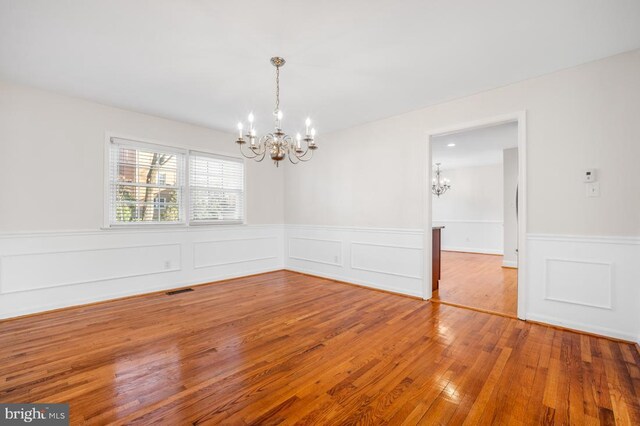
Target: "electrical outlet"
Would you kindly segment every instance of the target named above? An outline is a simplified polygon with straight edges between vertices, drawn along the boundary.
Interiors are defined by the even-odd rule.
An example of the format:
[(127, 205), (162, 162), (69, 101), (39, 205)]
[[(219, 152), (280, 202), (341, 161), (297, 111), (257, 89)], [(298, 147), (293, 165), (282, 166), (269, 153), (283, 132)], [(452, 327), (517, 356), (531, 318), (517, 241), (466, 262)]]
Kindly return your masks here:
[(164, 269), (167, 270), (171, 269), (171, 262), (170, 260), (166, 260), (164, 263)]
[(590, 183), (586, 184), (586, 193), (587, 197), (599, 197), (600, 195), (600, 186), (598, 182), (592, 182), (594, 183)]
[(337, 256), (334, 256), (334, 261), (335, 263), (339, 263), (339, 256), (335, 255)]

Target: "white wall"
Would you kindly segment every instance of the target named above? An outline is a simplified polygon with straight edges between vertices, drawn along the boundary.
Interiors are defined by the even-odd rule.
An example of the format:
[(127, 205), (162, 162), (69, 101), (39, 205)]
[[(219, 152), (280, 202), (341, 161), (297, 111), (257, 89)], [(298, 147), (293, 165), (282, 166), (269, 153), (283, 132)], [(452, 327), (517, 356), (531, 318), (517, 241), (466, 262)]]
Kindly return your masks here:
[[(636, 164), (640, 154), (640, 120), (636, 119), (640, 106), (640, 49), (602, 60), (460, 99), (322, 136), (318, 141), (320, 148), (313, 160), (304, 167), (286, 168), (285, 223), (301, 224), (422, 228), (424, 215), (422, 196), (427, 131), (524, 110), (527, 112), (528, 206), (528, 232), (576, 235), (640, 235), (640, 198), (628, 195), (640, 193), (640, 170)], [(582, 174), (584, 168), (598, 168), (602, 196), (598, 198), (586, 198)]]
[(238, 156), (233, 135), (4, 82), (0, 82), (0, 227), (0, 318), (95, 301), (283, 268), (283, 171), (268, 163), (246, 162), (247, 187), (247, 226), (232, 226), (156, 229), (99, 230), (103, 223), (103, 157), (106, 132), (153, 140), (170, 145)]
[(517, 267), (518, 255), (517, 257), (518, 239), (518, 222), (516, 206), (516, 199), (518, 180), (518, 148), (512, 148), (503, 150), (503, 206), (504, 210), (503, 217), (503, 230), (504, 238), (503, 249), (504, 253), (503, 258), (503, 266), (512, 267)]
[[(543, 276), (539, 269), (546, 261), (545, 250), (537, 250), (538, 243), (526, 242), (532, 246), (526, 266), (529, 290), (525, 318), (543, 317), (556, 324), (574, 324), (583, 329), (636, 339), (640, 336), (640, 273), (637, 268), (637, 247), (632, 244), (618, 244), (617, 237), (639, 238), (640, 232), (640, 169), (636, 166), (640, 155), (640, 121), (637, 117), (640, 106), (640, 49), (595, 62), (360, 126), (321, 136), (317, 156), (305, 167), (286, 169), (285, 223), (321, 226), (422, 229), (429, 200), (423, 200), (427, 132), (523, 110), (527, 113), (527, 233), (574, 239), (556, 247), (555, 257), (588, 262), (600, 254), (580, 236), (604, 236), (615, 249), (607, 251), (605, 260), (611, 263), (611, 281), (584, 282), (572, 263), (557, 263)], [(577, 282), (577, 293), (600, 291), (609, 287), (616, 296), (609, 309), (563, 301), (550, 300), (540, 295), (546, 287), (552, 293), (563, 293)], [(587, 198), (582, 180), (582, 169), (598, 168), (601, 193), (599, 198)], [(422, 258), (430, 259), (430, 247), (425, 247)]]
[[(175, 146), (238, 156), (234, 135), (205, 128), (116, 108), (0, 81), (0, 181), (4, 183), (0, 187), (0, 232), (20, 232), (72, 230), (95, 230), (103, 226), (103, 163), (105, 131), (156, 141)], [(259, 164), (247, 161), (247, 224), (283, 223), (283, 170), (270, 166), (269, 161)], [(59, 190), (64, 185), (68, 186), (68, 190)]]
[(451, 180), (452, 189), (439, 197), (432, 195), (432, 215), (434, 226), (446, 226), (442, 233), (442, 250), (495, 254), (503, 254), (503, 169), (502, 164), (490, 165), (449, 169), (443, 169), (442, 175)]

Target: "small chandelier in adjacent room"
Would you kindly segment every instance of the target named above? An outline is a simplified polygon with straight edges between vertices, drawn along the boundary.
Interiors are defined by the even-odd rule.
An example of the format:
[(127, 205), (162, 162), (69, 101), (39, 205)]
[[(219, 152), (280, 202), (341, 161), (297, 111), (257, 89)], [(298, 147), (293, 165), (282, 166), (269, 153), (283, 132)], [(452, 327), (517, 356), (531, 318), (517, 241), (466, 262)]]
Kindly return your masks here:
[[(303, 137), (298, 133), (295, 139), (283, 132), (281, 125), (283, 114), (279, 107), (279, 93), (280, 89), (279, 80), (280, 68), (286, 63), (282, 57), (272, 57), (271, 64), (276, 67), (276, 97), (275, 108), (273, 112), (274, 122), (274, 131), (258, 138), (254, 126), (254, 118), (253, 113), (249, 114), (248, 119), (249, 125), (246, 134), (243, 135), (243, 123), (238, 123), (238, 138), (236, 142), (239, 146), (241, 154), (245, 157), (259, 162), (263, 160), (268, 152), (277, 167), (280, 161), (287, 157), (291, 163), (295, 164), (310, 160), (317, 147), (315, 140), (315, 129), (311, 127), (311, 121), (308, 117), (305, 122), (305, 136)], [(247, 143), (248, 139), (248, 152), (243, 149)]]
[(440, 168), (441, 163), (436, 163), (435, 177), (432, 180), (432, 193), (438, 197), (448, 191), (451, 187), (449, 179), (441, 177), (441, 173)]

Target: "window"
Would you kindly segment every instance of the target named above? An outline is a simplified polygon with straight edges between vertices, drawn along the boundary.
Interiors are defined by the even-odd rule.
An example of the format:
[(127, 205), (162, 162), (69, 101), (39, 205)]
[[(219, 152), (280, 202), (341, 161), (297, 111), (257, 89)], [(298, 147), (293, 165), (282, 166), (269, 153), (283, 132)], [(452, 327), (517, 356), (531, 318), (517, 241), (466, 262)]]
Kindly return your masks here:
[(244, 221), (244, 164), (242, 160), (232, 158), (192, 152), (189, 159), (190, 209), (190, 223), (238, 223)]
[(109, 149), (108, 188), (108, 224), (112, 226), (136, 224), (189, 224), (242, 223), (244, 219), (244, 162), (240, 159), (196, 152), (189, 152), (175, 148), (154, 145), (118, 138), (111, 138)]
[(183, 211), (185, 164), (185, 152), (169, 148), (142, 144), (112, 137), (110, 149), (109, 177), (110, 189), (109, 223), (113, 225), (137, 223), (186, 223)]

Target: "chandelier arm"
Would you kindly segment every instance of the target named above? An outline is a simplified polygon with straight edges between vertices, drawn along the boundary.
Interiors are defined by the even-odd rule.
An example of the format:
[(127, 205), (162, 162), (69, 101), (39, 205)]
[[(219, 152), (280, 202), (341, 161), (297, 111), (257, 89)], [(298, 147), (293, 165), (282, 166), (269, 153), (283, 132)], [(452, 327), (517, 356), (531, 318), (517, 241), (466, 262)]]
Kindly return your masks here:
[[(263, 160), (267, 150), (265, 142), (268, 136), (263, 136), (260, 140), (256, 146), (257, 149), (253, 149), (249, 148), (250, 154), (246, 155), (242, 147), (245, 144), (241, 144), (240, 149), (241, 154), (246, 158), (253, 159), (258, 162)], [(262, 157), (259, 160), (258, 157)]]
[[(254, 153), (252, 154), (254, 155), (249, 155), (245, 154), (244, 150), (243, 149), (242, 145), (244, 145), (243, 143), (240, 147), (240, 152), (243, 156), (244, 157), (249, 159), (253, 159), (257, 157), (259, 155)], [(252, 150), (248, 151), (251, 152), (251, 151)]]
[(250, 155), (246, 155), (243, 151), (241, 146), (241, 152), (245, 157), (250, 159), (254, 159), (258, 157), (263, 154), (266, 150), (263, 142), (259, 142), (256, 146), (257, 149), (253, 149), (249, 148)]
[(310, 151), (307, 146), (303, 153), (300, 153), (296, 150), (294, 150), (294, 154), (297, 158), (301, 158), (303, 157)]
[[(301, 155), (297, 155), (296, 153), (296, 159), (297, 157), (299, 161), (306, 162), (312, 159), (313, 155), (313, 150), (308, 150), (303, 154)], [(308, 158), (303, 158), (307, 155), (306, 154), (310, 152), (310, 154)]]
[(298, 159), (295, 161), (293, 160), (294, 156), (295, 158), (299, 158), (298, 157), (294, 155), (289, 155), (291, 154), (287, 155), (287, 156), (290, 162), (295, 165), (296, 164), (297, 164), (301, 161)]
[(309, 142), (305, 140), (306, 148), (302, 154), (298, 153), (298, 151), (294, 149), (294, 154), (297, 158), (301, 158), (306, 156), (306, 154), (310, 151), (314, 151), (309, 149)]
[(310, 144), (308, 140), (306, 140), (305, 143), (306, 143), (306, 147), (305, 151), (301, 154), (299, 156), (296, 152), (296, 156), (301, 159), (305, 157), (310, 152), (311, 154), (308, 159), (302, 161), (307, 161), (313, 157), (313, 152), (314, 150), (309, 148), (310, 146)]
[(260, 139), (259, 145), (261, 148), (257, 154), (256, 152), (256, 158), (254, 159), (256, 162), (260, 162), (264, 160), (265, 157), (268, 150), (267, 146), (266, 137), (266, 136)]
[(266, 135), (260, 138), (257, 146), (260, 148), (256, 153), (257, 156), (262, 155), (267, 152), (267, 140), (269, 135)]

